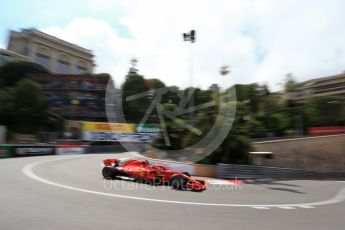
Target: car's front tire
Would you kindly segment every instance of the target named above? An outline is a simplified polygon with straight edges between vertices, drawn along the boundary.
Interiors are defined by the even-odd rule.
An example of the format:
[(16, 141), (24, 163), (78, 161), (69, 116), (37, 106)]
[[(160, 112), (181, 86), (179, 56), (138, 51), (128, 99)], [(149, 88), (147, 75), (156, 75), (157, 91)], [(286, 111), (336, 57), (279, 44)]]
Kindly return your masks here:
[(178, 175), (176, 176), (175, 176), (171, 179), (170, 184), (171, 187), (176, 190), (186, 190), (187, 188), (187, 181), (182, 176)]

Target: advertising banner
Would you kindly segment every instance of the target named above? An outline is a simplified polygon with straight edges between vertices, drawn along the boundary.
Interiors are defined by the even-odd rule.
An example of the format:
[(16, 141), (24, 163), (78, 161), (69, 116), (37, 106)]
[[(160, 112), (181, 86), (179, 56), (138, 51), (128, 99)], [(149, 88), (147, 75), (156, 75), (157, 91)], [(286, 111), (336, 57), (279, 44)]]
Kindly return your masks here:
[(149, 142), (153, 140), (155, 136), (155, 134), (145, 133), (134, 133), (130, 134), (126, 133), (122, 133), (102, 132), (83, 132), (83, 140), (88, 141), (101, 141), (122, 142)]
[(131, 124), (123, 123), (117, 123), (97, 122), (83, 122), (83, 131), (90, 132), (103, 132), (122, 133), (133, 133), (135, 132), (134, 127), (135, 129), (135, 125)]
[(55, 152), (57, 155), (61, 155), (78, 154), (84, 154), (85, 152), (85, 147), (81, 145), (59, 145), (57, 146), (56, 147)]
[(54, 152), (55, 148), (54, 146), (41, 146), (30, 145), (26, 146), (15, 146), (14, 149), (14, 156), (18, 157), (23, 156), (36, 156), (49, 155), (53, 155), (55, 151)]
[(158, 125), (150, 124), (144, 124), (142, 125), (135, 125), (135, 129), (137, 133), (158, 133), (160, 131), (160, 127)]
[(0, 158), (7, 158), (12, 156), (13, 152), (13, 147), (11, 146), (0, 146)]
[(87, 141), (98, 141), (121, 142), (151, 142), (159, 131), (159, 126), (149, 124), (139, 125), (123, 123), (117, 123), (95, 122), (83, 122), (82, 140)]

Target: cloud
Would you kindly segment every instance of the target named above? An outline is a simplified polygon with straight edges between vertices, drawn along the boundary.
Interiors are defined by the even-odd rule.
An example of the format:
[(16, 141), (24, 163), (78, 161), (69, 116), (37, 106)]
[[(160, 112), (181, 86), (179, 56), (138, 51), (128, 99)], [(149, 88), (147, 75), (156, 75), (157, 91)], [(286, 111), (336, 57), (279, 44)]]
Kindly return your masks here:
[(88, 0), (86, 1), (85, 2), (89, 9), (91, 9), (95, 11), (103, 11), (101, 12), (108, 11), (110, 9), (114, 9), (112, 8), (117, 7), (118, 3), (116, 1), (110, 0)]
[[(129, 59), (136, 56), (139, 60), (139, 72), (147, 77), (160, 78), (169, 85), (178, 85), (186, 88), (190, 83), (190, 54), (193, 53), (193, 85), (206, 88), (213, 83), (223, 84), (224, 80), (218, 73), (219, 67), (226, 64), (232, 67), (231, 78), (240, 83), (261, 82), (268, 82), (273, 89), (278, 89), (277, 83), (281, 81), (285, 74), (292, 72), (300, 81), (313, 77), (339, 73), (345, 68), (345, 30), (343, 26), (345, 16), (342, 11), (345, 7), (345, 2), (334, 0), (331, 5), (328, 1), (272, 1), (268, 0), (254, 1), (247, 0), (241, 1), (218, 0), (217, 4), (206, 1), (157, 1), (148, 0), (135, 2), (121, 1), (116, 4), (126, 15), (121, 21), (127, 28), (131, 36), (125, 38), (108, 22), (93, 18), (76, 18), (64, 27), (53, 27), (42, 29), (46, 32), (82, 46), (93, 50), (96, 56), (97, 72), (108, 72), (112, 74), (118, 84), (122, 82), (129, 67)], [(197, 34), (197, 42), (192, 45), (182, 41), (182, 33), (196, 28)], [(112, 10), (111, 5), (101, 4), (101, 10)]]
[(104, 21), (92, 18), (76, 18), (64, 28), (58, 27), (52, 27), (43, 29), (43, 31), (54, 36), (56, 36), (62, 39), (81, 46), (88, 49), (91, 49), (96, 57), (95, 61), (96, 63), (96, 72), (106, 72), (112, 74), (118, 84), (124, 80), (124, 77), (128, 71), (130, 58), (133, 57), (133, 46), (135, 42), (128, 39), (124, 39), (118, 36), (117, 32), (110, 25), (110, 24)]
[(287, 1), (281, 2), (273, 1), (269, 1), (264, 8), (257, 7), (254, 12), (257, 13), (255, 17), (257, 29), (256, 39), (260, 48), (265, 50), (266, 55), (258, 69), (258, 79), (268, 79), (272, 81), (288, 72), (292, 72), (299, 80), (332, 74), (336, 74), (340, 72), (344, 69), (345, 51), (345, 44), (342, 42), (345, 38), (345, 31), (343, 25), (345, 18), (341, 9), (345, 6), (344, 1), (333, 1), (331, 5), (326, 1)]

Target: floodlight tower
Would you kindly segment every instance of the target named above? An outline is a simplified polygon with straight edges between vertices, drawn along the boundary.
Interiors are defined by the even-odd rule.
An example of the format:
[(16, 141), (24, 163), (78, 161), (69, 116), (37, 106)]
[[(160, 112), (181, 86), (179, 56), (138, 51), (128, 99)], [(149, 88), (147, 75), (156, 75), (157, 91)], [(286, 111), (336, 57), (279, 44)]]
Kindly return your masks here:
[[(183, 40), (191, 43), (190, 52), (189, 68), (189, 72), (190, 88), (187, 97), (189, 101), (189, 107), (192, 108), (194, 107), (194, 97), (193, 95), (195, 90), (193, 86), (193, 49), (192, 44), (195, 43), (196, 37), (196, 31), (194, 30), (192, 30), (188, 33), (183, 33)], [(192, 111), (188, 114), (190, 115), (190, 120), (192, 121), (194, 117), (194, 111)]]

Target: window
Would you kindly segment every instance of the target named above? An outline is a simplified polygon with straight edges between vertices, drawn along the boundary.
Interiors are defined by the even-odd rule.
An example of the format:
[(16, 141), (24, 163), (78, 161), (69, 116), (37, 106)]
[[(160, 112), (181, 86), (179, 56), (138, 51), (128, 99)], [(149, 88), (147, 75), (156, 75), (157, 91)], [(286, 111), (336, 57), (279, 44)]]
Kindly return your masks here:
[(49, 69), (50, 57), (46, 55), (40, 53), (36, 53), (35, 62), (40, 65), (47, 69)]
[(59, 60), (58, 63), (58, 68), (57, 73), (60, 74), (70, 74), (70, 63), (67, 62), (62, 60)]
[(7, 54), (0, 54), (0, 61), (6, 62), (4, 63), (11, 62), (13, 59), (13, 57)]
[(77, 68), (77, 74), (83, 74), (87, 73), (87, 69), (84, 67), (78, 65)]
[(28, 56), (30, 56), (30, 49), (27, 47), (23, 47), (23, 55)]

